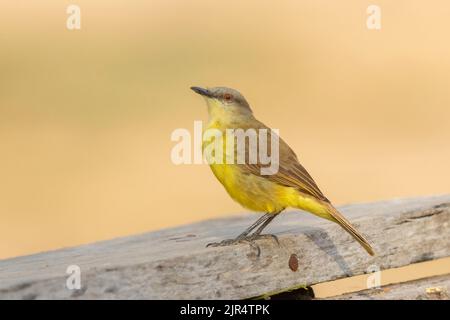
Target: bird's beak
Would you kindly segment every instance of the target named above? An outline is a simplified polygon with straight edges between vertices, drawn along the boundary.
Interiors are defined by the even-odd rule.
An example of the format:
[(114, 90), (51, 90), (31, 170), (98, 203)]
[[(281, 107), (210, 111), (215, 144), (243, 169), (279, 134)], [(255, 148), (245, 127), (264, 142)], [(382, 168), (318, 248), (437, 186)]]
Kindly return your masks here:
[(199, 94), (206, 97), (211, 97), (209, 98), (213, 97), (211, 92), (207, 89), (206, 89), (199, 87), (197, 87), (193, 86), (195, 87), (191, 87), (191, 91), (192, 90), (198, 94)]

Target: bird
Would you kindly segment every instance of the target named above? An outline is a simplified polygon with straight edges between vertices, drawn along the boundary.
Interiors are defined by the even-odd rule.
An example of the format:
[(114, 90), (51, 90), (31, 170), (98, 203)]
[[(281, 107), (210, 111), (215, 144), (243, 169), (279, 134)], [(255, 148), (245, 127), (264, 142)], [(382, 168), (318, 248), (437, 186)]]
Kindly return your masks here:
[[(244, 163), (215, 162), (210, 160), (209, 165), (214, 175), (224, 187), (229, 196), (245, 208), (253, 211), (265, 213), (236, 238), (208, 244), (208, 246), (223, 246), (241, 243), (245, 241), (252, 243), (256, 240), (265, 236), (277, 237), (270, 235), (261, 235), (262, 230), (276, 217), (287, 208), (300, 209), (339, 224), (346, 231), (371, 255), (375, 254), (374, 250), (371, 245), (364, 237), (332, 204), (324, 195), (311, 176), (300, 163), (296, 154), (282, 138), (277, 135), (278, 141), (278, 170), (272, 174), (261, 174), (263, 164), (258, 161), (254, 164), (246, 157)], [(225, 133), (227, 129), (258, 130), (264, 129), (271, 134), (276, 134), (263, 123), (256, 119), (249, 104), (242, 94), (237, 90), (225, 87), (217, 87), (205, 88), (194, 86), (190, 88), (205, 99), (208, 108), (209, 120), (203, 131), (214, 130), (223, 133), (222, 137), (227, 137)], [(204, 152), (207, 144), (204, 140), (202, 147)], [(236, 154), (237, 146), (231, 151)], [(257, 135), (258, 143), (261, 138)], [(246, 143), (247, 148), (250, 143)], [(245, 151), (248, 156), (248, 150)]]

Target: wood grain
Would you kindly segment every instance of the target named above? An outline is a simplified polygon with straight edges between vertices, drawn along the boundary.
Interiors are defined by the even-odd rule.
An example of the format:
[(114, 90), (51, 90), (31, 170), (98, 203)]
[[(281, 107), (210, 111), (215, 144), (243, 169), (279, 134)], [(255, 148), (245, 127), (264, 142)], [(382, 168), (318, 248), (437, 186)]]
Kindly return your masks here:
[[(298, 211), (282, 214), (266, 231), (276, 234), (281, 242), (279, 247), (274, 240), (266, 239), (258, 241), (261, 251), (260, 257), (247, 243), (226, 247), (204, 248), (207, 243), (234, 237), (258, 217), (254, 214), (250, 214), (200, 222), (175, 228), (168, 229), (76, 247), (0, 261), (0, 299), (192, 299), (240, 299), (264, 296), (334, 279), (365, 273), (370, 266), (375, 265), (385, 269), (450, 256), (450, 195), (401, 199), (365, 204), (356, 204), (340, 207), (341, 212), (373, 243), (377, 256), (371, 257), (338, 225)], [(81, 269), (81, 290), (66, 289), (66, 270), (69, 265), (78, 265)], [(292, 255), (296, 255), (298, 264), (294, 269), (288, 265)]]

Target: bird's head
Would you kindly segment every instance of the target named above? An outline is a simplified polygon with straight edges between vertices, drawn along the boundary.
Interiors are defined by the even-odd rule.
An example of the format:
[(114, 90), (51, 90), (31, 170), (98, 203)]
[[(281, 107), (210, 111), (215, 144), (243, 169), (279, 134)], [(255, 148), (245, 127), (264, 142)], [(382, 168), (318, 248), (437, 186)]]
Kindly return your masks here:
[(230, 88), (224, 87), (205, 88), (197, 87), (191, 87), (192, 90), (197, 93), (204, 97), (207, 103), (210, 116), (223, 118), (224, 117), (228, 117), (247, 116), (253, 114), (248, 103), (241, 93), (236, 90)]

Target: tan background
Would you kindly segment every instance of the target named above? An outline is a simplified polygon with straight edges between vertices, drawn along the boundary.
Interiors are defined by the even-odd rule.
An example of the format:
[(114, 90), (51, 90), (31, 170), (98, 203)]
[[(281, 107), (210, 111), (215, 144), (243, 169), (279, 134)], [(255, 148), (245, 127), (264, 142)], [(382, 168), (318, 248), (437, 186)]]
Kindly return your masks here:
[(250, 102), (258, 118), (280, 131), (327, 195), (336, 204), (449, 192), (450, 160), (450, 18), (450, 3), (446, 1), (376, 1), (382, 10), (382, 31), (369, 31), (366, 27), (366, 9), (373, 1), (263, 1), (172, 1), (168, 0), (136, 1), (78, 0), (82, 15), (82, 27), (79, 32), (65, 29), (67, 1), (27, 1), (7, 0), (0, 5), (0, 258), (4, 258), (132, 234), (243, 211), (239, 206), (230, 200), (205, 165), (175, 166), (170, 162), (170, 133), (177, 128), (192, 128), (193, 120), (206, 120), (205, 102), (188, 89), (192, 85), (226, 85), (240, 90)]

